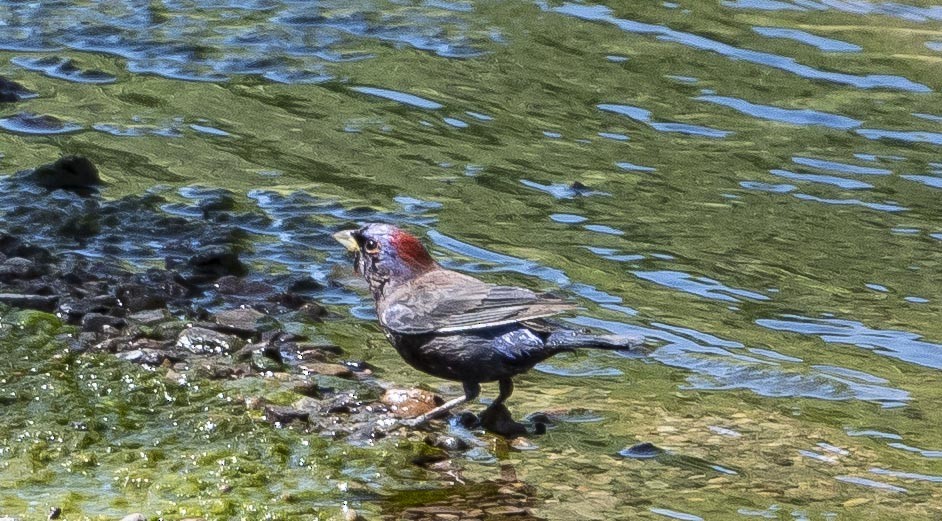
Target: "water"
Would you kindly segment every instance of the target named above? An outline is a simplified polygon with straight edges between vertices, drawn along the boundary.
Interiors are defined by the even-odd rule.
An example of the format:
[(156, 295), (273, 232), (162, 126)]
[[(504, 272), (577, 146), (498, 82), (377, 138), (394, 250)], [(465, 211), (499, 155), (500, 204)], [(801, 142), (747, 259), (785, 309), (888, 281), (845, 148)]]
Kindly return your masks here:
[[(0, 173), (8, 174), (72, 153), (87, 155), (102, 169), (106, 198), (157, 192), (168, 199), (162, 211), (185, 216), (210, 188), (228, 188), (247, 218), (233, 224), (244, 228), (255, 245), (251, 258), (259, 267), (310, 273), (322, 281), (347, 261), (328, 233), (350, 223), (375, 219), (404, 223), (424, 237), (445, 264), (492, 280), (554, 291), (577, 299), (584, 308), (574, 323), (627, 333), (642, 333), (656, 344), (648, 357), (630, 358), (601, 352), (559, 358), (519, 379), (510, 406), (519, 415), (577, 404), (599, 421), (562, 423), (534, 441), (539, 449), (468, 459), (460, 463), (469, 480), (496, 475), (498, 462), (511, 465), (545, 499), (536, 513), (549, 519), (932, 519), (942, 515), (939, 369), (942, 367), (942, 9), (928, 2), (786, 1), (654, 2), (620, 6), (574, 3), (208, 1), (155, 2), (0, 2), (0, 76), (17, 81), (39, 96), (0, 106)], [(379, 366), (382, 379), (458, 393), (458, 388), (406, 368), (367, 321), (371, 315), (363, 295), (340, 289), (321, 296), (349, 318), (320, 329), (353, 354)], [(183, 516), (167, 498), (127, 493), (100, 494), (101, 480), (85, 479), (63, 466), (65, 456), (49, 456), (51, 462), (36, 490), (50, 502), (65, 501), (89, 517), (136, 510), (138, 504)], [(277, 480), (272, 493), (246, 481), (246, 494), (259, 502), (296, 493), (327, 513), (346, 500), (377, 513), (383, 509), (372, 497), (340, 494), (325, 474), (316, 486), (295, 472)], [(354, 469), (338, 456), (328, 465), (371, 492), (435, 486), (427, 475), (381, 479), (367, 469), (389, 469), (399, 461), (393, 448), (362, 450)], [(0, 450), (0, 482), (24, 485), (13, 466), (24, 440), (9, 437)], [(43, 505), (0, 491), (0, 513), (37, 513)], [(625, 459), (623, 449), (648, 442), (675, 458)], [(223, 517), (245, 511), (243, 504), (227, 504), (214, 513), (209, 499), (191, 500), (190, 510)], [(268, 451), (277, 442), (245, 425), (231, 427), (245, 437), (252, 433), (266, 442), (227, 450)], [(252, 459), (259, 471), (303, 468), (290, 459)], [(160, 259), (159, 237), (134, 252), (134, 261)], [(120, 476), (121, 458), (98, 457), (100, 473)], [(179, 412), (193, 425), (205, 424), (198, 407)], [(344, 443), (325, 444), (323, 450), (339, 456)], [(194, 451), (184, 439), (165, 451)], [(273, 515), (313, 511), (269, 508)]]

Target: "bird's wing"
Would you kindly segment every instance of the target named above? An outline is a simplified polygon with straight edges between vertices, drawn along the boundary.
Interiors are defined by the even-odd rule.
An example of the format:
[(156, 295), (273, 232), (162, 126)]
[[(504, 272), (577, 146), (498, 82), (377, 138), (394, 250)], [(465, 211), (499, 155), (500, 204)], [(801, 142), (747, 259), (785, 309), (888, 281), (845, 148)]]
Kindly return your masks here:
[(537, 294), (527, 289), (489, 284), (468, 276), (445, 270), (438, 270), (428, 273), (396, 289), (382, 301), (378, 310), (381, 323), (389, 329), (402, 334), (445, 333), (481, 329), (555, 315), (576, 308), (572, 304), (559, 299)]

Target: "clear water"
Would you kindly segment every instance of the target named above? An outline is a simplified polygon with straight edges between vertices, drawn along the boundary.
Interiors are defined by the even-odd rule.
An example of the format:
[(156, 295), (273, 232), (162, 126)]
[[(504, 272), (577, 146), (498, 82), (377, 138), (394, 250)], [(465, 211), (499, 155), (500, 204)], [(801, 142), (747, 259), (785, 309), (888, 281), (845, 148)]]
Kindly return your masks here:
[[(646, 336), (657, 344), (648, 357), (634, 358), (594, 352), (559, 358), (520, 379), (510, 406), (519, 415), (578, 405), (585, 409), (534, 441), (538, 449), (459, 461), (466, 478), (485, 480), (507, 463), (543, 498), (536, 513), (550, 519), (932, 519), (942, 516), (942, 390), (942, 265), (942, 7), (926, 2), (781, 0), (653, 2), (612, 5), (548, 2), (332, 2), (195, 0), (151, 2), (0, 2), (0, 73), (39, 94), (30, 100), (0, 105), (0, 173), (9, 174), (73, 152), (89, 156), (103, 171), (107, 199), (152, 192), (170, 199), (162, 211), (185, 214), (206, 188), (226, 188), (238, 196), (241, 211), (264, 218), (239, 222), (256, 242), (251, 259), (264, 269), (310, 272), (322, 280), (348, 262), (328, 234), (343, 225), (370, 220), (398, 221), (423, 235), (444, 264), (491, 280), (565, 293), (585, 306), (574, 323)], [(117, 515), (146, 508), (172, 517), (336, 515), (344, 499), (370, 512), (384, 509), (373, 495), (447, 485), (427, 474), (394, 472), (404, 456), (393, 446), (360, 450), (352, 461), (343, 442), (315, 444), (331, 461), (315, 472), (292, 456), (303, 440), (292, 432), (272, 431), (213, 401), (243, 390), (223, 389), (184, 398), (199, 406), (176, 408), (157, 399), (75, 413), (87, 395), (65, 392), (66, 411), (49, 410), (27, 426), (21, 419), (44, 402), (1, 402), (8, 432), (0, 437), (0, 514), (40, 515), (48, 504), (66, 504), (85, 517)], [(412, 371), (383, 343), (362, 294), (342, 289), (322, 296), (350, 319), (322, 325), (320, 332), (379, 367), (381, 379), (457, 393), (459, 387)], [(151, 418), (142, 431), (116, 430), (138, 438), (134, 448), (105, 434), (86, 441), (92, 462), (78, 472), (66, 450), (38, 452), (31, 433), (53, 431), (72, 414), (114, 415), (116, 407)], [(231, 423), (231, 431), (198, 440), (223, 457), (245, 455), (258, 473), (234, 493), (219, 493), (216, 457), (198, 457), (197, 440), (168, 431), (169, 414), (191, 425)], [(156, 481), (176, 466), (134, 463), (138, 448), (168, 442), (163, 458), (191, 455), (198, 483), (165, 495), (132, 485), (136, 472)], [(7, 335), (0, 371), (3, 386), (26, 377), (18, 339)], [(626, 458), (624, 448), (650, 441), (666, 453), (651, 459)], [(118, 386), (122, 372), (149, 382), (138, 368), (119, 366), (101, 377)], [(163, 248), (158, 237), (133, 260), (159, 259)], [(336, 474), (371, 494), (341, 492)], [(27, 476), (23, 461), (47, 462)], [(138, 407), (160, 410), (156, 422)]]

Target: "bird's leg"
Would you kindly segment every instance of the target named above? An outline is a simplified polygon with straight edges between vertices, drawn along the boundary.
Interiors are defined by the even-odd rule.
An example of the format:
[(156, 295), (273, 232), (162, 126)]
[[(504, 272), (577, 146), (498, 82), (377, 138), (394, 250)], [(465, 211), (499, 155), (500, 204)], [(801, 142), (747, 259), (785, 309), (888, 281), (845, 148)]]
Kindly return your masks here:
[(499, 380), (499, 394), (492, 404), (492, 406), (497, 405), (503, 404), (504, 401), (510, 397), (513, 392), (514, 388), (513, 382), (511, 378), (504, 378)]
[(488, 430), (509, 438), (525, 435), (527, 433), (526, 428), (523, 424), (514, 421), (510, 412), (503, 403), (511, 396), (514, 387), (511, 378), (504, 378), (499, 380), (499, 395), (480, 415), (479, 419), (481, 424)]
[[(430, 420), (452, 409), (457, 406), (476, 399), (480, 392), (480, 385), (476, 382), (463, 382), (465, 396), (453, 399), (425, 413), (414, 418), (400, 421), (399, 423), (406, 426), (413, 427), (421, 426)], [(503, 384), (501, 384), (501, 389), (503, 393)]]

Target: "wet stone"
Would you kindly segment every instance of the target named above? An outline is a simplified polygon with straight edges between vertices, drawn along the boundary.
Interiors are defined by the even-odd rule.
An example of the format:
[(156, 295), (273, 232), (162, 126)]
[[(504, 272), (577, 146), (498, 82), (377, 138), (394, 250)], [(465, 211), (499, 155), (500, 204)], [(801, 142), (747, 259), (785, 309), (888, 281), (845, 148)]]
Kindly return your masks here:
[(470, 444), (465, 440), (456, 436), (444, 435), (429, 435), (425, 440), (429, 445), (451, 452), (459, 452), (467, 450), (470, 448)]
[(21, 308), (33, 309), (42, 311), (51, 312), (56, 308), (58, 301), (58, 297), (53, 295), (18, 294), (6, 293), (0, 293), (0, 303), (10, 306)]
[(33, 279), (44, 273), (44, 269), (33, 261), (22, 257), (9, 257), (0, 266), (0, 281), (9, 281)]
[(121, 302), (125, 308), (132, 312), (147, 310), (154, 310), (162, 308), (167, 305), (167, 299), (164, 292), (157, 288), (143, 284), (132, 283), (119, 286), (116, 292), (116, 296)]
[(82, 156), (70, 155), (61, 158), (53, 163), (40, 166), (33, 171), (28, 177), (31, 181), (40, 186), (50, 189), (71, 189), (96, 187), (102, 183), (99, 176), (97, 167), (88, 159)]
[(415, 388), (411, 389), (391, 389), (386, 391), (381, 398), (381, 402), (386, 405), (395, 416), (401, 418), (412, 418), (423, 414), (444, 403), (441, 397), (433, 393), (420, 389)]
[(164, 350), (146, 349), (137, 349), (121, 352), (115, 355), (120, 359), (133, 363), (152, 366), (159, 366), (168, 360), (173, 361), (173, 358)]
[(185, 329), (179, 334), (176, 343), (177, 347), (199, 354), (222, 354), (229, 353), (238, 349), (243, 343), (239, 338), (232, 335), (228, 335), (208, 329), (197, 327)]
[(318, 362), (309, 362), (300, 365), (300, 368), (311, 373), (320, 375), (337, 377), (342, 378), (349, 378), (353, 376), (353, 372), (347, 367), (341, 364), (337, 364)]
[(310, 416), (309, 412), (287, 406), (267, 405), (264, 409), (265, 418), (269, 423), (283, 425), (287, 425), (294, 421), (307, 422)]
[(191, 272), (183, 275), (185, 280), (190, 283), (200, 283), (218, 279), (226, 275), (243, 276), (248, 272), (246, 267), (239, 259), (238, 254), (231, 246), (212, 245), (201, 248), (199, 252), (186, 260), (185, 265)]
[(165, 321), (169, 319), (170, 315), (168, 311), (164, 309), (151, 309), (134, 313), (128, 316), (128, 320), (144, 325), (154, 325)]
[(250, 336), (258, 334), (263, 330), (273, 328), (275, 324), (273, 320), (268, 316), (260, 312), (250, 308), (240, 308), (221, 311), (212, 318), (218, 330), (243, 336)]
[(98, 313), (90, 313), (82, 316), (81, 326), (83, 331), (100, 332), (105, 332), (108, 327), (112, 328), (116, 330), (124, 329), (127, 325), (127, 321), (123, 318), (106, 315)]

